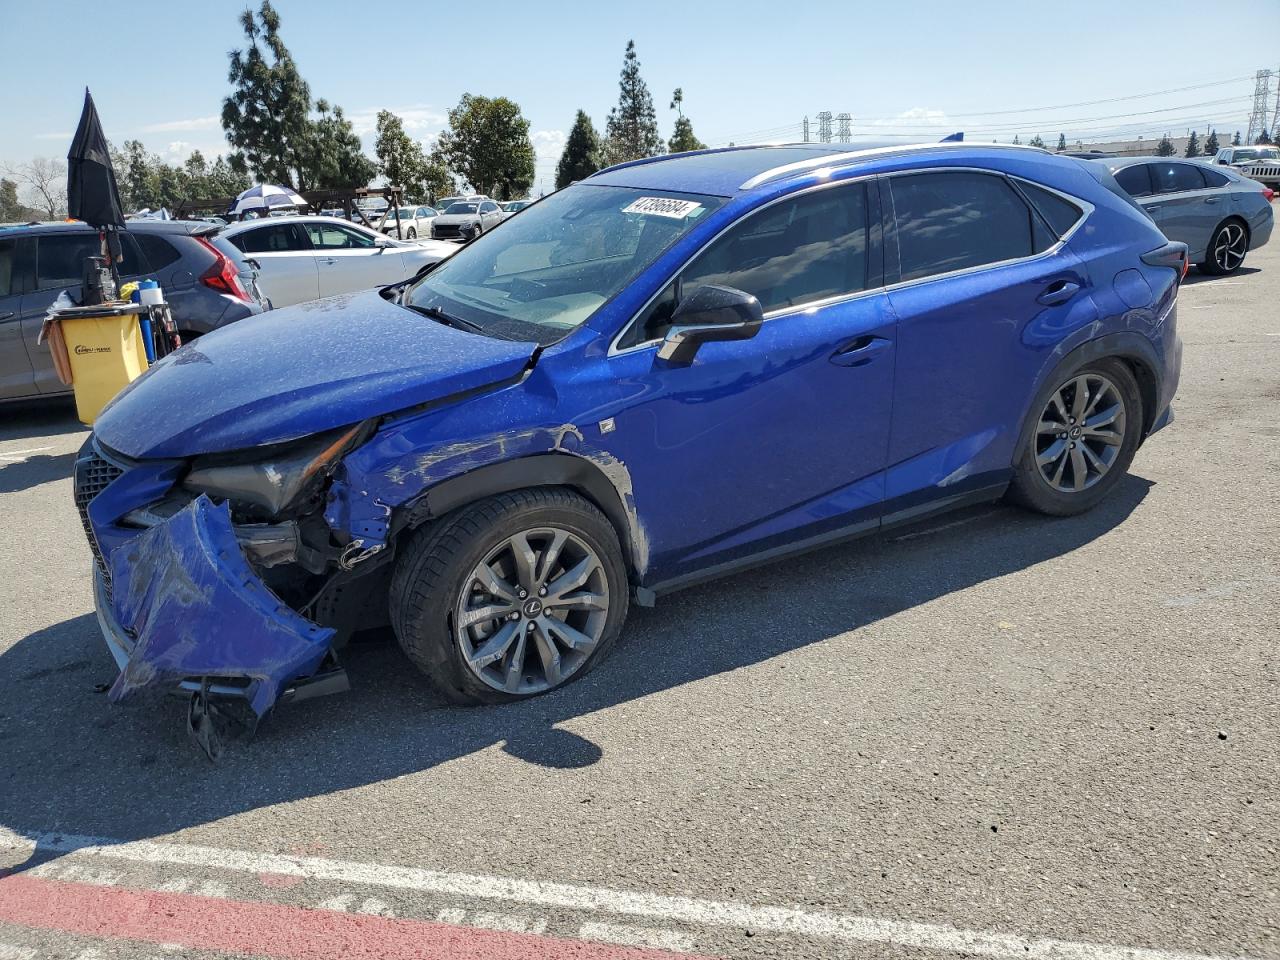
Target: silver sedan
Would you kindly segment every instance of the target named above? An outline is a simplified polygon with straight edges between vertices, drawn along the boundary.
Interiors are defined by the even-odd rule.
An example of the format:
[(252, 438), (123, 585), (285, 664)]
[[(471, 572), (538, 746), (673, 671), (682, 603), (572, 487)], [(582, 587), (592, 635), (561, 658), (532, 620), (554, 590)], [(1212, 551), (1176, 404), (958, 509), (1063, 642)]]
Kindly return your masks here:
[(1106, 165), (1122, 189), (1144, 208), (1168, 238), (1188, 244), (1191, 259), (1204, 272), (1217, 275), (1231, 274), (1240, 268), (1248, 251), (1266, 244), (1273, 228), (1272, 190), (1228, 168), (1172, 158), (1150, 157), (1126, 157), (1085, 161)]

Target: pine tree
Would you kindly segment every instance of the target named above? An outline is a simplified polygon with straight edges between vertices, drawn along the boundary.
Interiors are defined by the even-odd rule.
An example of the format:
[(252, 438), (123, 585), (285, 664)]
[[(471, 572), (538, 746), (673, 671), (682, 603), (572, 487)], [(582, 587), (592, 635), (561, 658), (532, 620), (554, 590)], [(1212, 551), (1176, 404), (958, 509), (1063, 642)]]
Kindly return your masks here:
[(606, 164), (614, 164), (636, 159), (660, 155), (666, 152), (664, 143), (658, 132), (655, 111), (650, 93), (640, 74), (634, 41), (629, 39), (620, 78), (620, 92), (618, 105), (611, 110), (606, 125), (606, 133), (603, 151)]
[(1022, 145), (1018, 135), (1016, 133), (1012, 143), (1014, 145)]
[(1037, 134), (1032, 139), (1028, 141), (1028, 146), (1040, 148), (1044, 148), (1045, 144), (1041, 137)]
[(361, 142), (350, 121), (346, 119), (340, 106), (332, 106), (322, 98), (316, 104), (318, 118), (309, 122), (309, 136), (302, 154), (302, 165), (299, 171), (300, 182), (305, 183), (307, 189), (335, 189), (349, 187), (365, 187), (377, 172), (377, 165), (363, 154)]
[(1231, 146), (1241, 146), (1242, 142), (1242, 137), (1240, 131), (1236, 131), (1231, 142)]
[(375, 151), (380, 172), (390, 185), (403, 187), (406, 199), (421, 200), (428, 191), (425, 182), (427, 160), (421, 146), (405, 133), (401, 118), (389, 111), (383, 110), (377, 113)]
[(1174, 155), (1175, 151), (1167, 133), (1161, 138), (1156, 150), (1157, 156), (1165, 157)]
[(1056, 148), (1056, 152), (1064, 152), (1067, 148), (1067, 141), (1064, 133), (1060, 133), (1058, 143)]
[(1205, 142), (1204, 149), (1205, 156), (1216, 156), (1220, 147), (1217, 135), (1216, 130), (1211, 128)]
[(683, 101), (683, 93), (681, 88), (677, 88), (674, 92), (670, 108), (678, 111), (678, 116), (672, 136), (668, 143), (669, 152), (673, 153), (707, 149), (706, 144), (700, 141), (694, 134), (690, 120), (684, 116), (682, 107)]
[(1185, 151), (1184, 156), (1188, 158), (1196, 157), (1200, 155), (1200, 147), (1198, 135), (1193, 129), (1190, 133)]
[(589, 116), (579, 108), (557, 167), (555, 184), (557, 189), (562, 189), (577, 181), (584, 179), (599, 170), (601, 165), (599, 138)]
[(1269, 145), (1273, 143), (1273, 140), (1269, 132), (1264, 128), (1254, 142), (1257, 145)]

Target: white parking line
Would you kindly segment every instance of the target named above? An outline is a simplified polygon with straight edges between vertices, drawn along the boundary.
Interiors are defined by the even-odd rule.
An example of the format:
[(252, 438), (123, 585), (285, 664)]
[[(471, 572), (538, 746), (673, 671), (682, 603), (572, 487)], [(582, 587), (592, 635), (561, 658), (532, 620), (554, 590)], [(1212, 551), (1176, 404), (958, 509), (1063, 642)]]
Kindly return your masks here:
[(24, 449), (0, 453), (0, 460), (8, 460), (21, 461), (27, 459), (28, 455), (53, 449), (53, 446), (43, 446), (41, 447)]
[(561, 883), (450, 873), (418, 868), (147, 841), (117, 842), (105, 839), (49, 833), (26, 836), (0, 828), (0, 848), (67, 854), (82, 858), (217, 869), (252, 874), (264, 873), (445, 895), (464, 900), (483, 899), (709, 927), (726, 927), (792, 935), (808, 939), (887, 944), (931, 950), (1021, 960), (1219, 960), (1190, 953), (1061, 940), (963, 928), (943, 924), (902, 921), (810, 911), (788, 906), (763, 906)]

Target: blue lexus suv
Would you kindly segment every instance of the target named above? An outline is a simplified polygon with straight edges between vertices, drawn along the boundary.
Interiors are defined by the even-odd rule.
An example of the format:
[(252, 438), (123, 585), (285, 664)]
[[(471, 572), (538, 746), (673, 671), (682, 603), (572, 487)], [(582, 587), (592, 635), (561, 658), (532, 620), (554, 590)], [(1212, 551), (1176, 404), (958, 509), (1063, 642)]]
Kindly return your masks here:
[(113, 698), (156, 684), (191, 690), (193, 731), (230, 697), (259, 717), (280, 700), (343, 689), (344, 642), (357, 630), (390, 623), (406, 654), (451, 699), (494, 703), (544, 693), (587, 673), (617, 640), (630, 604), (746, 567), (974, 502), (1008, 498), (1046, 514), (1069, 515), (1091, 508), (1117, 485), (1142, 441), (1169, 421), (1182, 356), (1174, 311), (1187, 248), (1167, 241), (1101, 167), (1027, 148), (946, 144), (855, 150), (819, 144), (699, 151), (613, 166), (534, 204), (413, 279), (387, 288), (307, 303), (208, 335), (158, 363), (105, 410), (75, 465), (75, 496), (95, 555), (98, 618), (121, 671)]

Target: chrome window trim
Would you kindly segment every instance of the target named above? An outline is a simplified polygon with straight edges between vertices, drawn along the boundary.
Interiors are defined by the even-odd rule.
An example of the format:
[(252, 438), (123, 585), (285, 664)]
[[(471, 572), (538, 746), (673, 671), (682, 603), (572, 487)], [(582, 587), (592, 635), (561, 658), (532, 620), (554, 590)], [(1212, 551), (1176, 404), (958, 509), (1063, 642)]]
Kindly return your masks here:
[[(877, 174), (864, 174), (859, 176), (836, 180), (811, 186), (805, 189), (784, 194), (749, 210), (732, 221), (706, 241), (683, 262), (673, 273), (670, 279), (659, 288), (630, 318), (610, 342), (607, 357), (617, 356), (654, 346), (662, 342), (662, 338), (651, 339), (623, 348), (618, 348), (618, 343), (631, 329), (659, 296), (667, 289), (668, 285), (699, 258), (705, 251), (725, 234), (750, 218), (780, 203), (823, 190), (859, 183), (866, 185), (874, 183)], [(815, 301), (767, 312), (764, 316), (765, 321), (786, 313), (794, 313), (820, 304)], [(822, 301), (821, 305), (855, 297), (884, 288), (880, 286), (837, 296)], [(868, 222), (868, 232), (872, 225)]]

